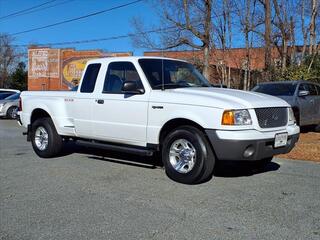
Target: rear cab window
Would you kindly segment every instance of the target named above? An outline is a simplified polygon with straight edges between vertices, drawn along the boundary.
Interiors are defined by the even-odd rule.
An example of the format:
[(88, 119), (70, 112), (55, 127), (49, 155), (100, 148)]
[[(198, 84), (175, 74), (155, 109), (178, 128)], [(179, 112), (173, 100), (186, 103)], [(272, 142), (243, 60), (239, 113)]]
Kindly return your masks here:
[(80, 92), (83, 93), (92, 93), (94, 90), (98, 74), (101, 67), (101, 64), (99, 63), (95, 63), (93, 64), (89, 64), (87, 68), (81, 84), (81, 87)]

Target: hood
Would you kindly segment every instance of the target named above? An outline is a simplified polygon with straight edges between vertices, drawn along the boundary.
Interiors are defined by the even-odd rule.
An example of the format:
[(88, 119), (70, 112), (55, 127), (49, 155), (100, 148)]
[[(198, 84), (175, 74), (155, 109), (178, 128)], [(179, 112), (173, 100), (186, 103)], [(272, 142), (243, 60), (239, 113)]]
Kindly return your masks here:
[(287, 102), (279, 98), (261, 93), (230, 89), (218, 88), (207, 88), (203, 87), (201, 88), (189, 88), (167, 89), (163, 91), (159, 90), (152, 91), (150, 101), (155, 102), (159, 102), (174, 103), (194, 105), (212, 107), (224, 109), (250, 109), (254, 108), (275, 107), (289, 107)]
[(277, 97), (282, 99), (288, 103), (289, 105), (294, 106), (295, 101), (295, 97), (293, 96), (277, 96)]

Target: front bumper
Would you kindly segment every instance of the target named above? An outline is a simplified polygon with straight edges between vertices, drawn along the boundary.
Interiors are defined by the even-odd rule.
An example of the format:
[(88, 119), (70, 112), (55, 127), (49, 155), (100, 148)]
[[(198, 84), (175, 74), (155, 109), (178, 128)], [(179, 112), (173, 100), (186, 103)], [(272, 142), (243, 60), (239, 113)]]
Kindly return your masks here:
[(219, 137), (216, 130), (207, 129), (206, 133), (211, 143), (216, 155), (219, 160), (246, 160), (250, 161), (260, 160), (280, 154), (284, 154), (290, 152), (295, 145), (299, 138), (299, 130), (295, 131), (293, 134), (289, 135), (288, 134), (287, 145), (279, 148), (274, 148), (274, 138), (256, 139), (238, 139), (236, 135), (239, 134), (238, 131), (233, 131), (234, 138), (228, 139), (224, 139)]

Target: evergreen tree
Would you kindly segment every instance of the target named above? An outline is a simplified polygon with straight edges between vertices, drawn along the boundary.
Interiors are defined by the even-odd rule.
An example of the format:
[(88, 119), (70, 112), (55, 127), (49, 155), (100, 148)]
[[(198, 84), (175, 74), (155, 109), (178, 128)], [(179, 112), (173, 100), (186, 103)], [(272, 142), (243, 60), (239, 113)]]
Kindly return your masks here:
[(15, 70), (9, 77), (9, 88), (16, 89), (21, 90), (19, 91), (27, 90), (27, 76), (26, 65), (24, 62), (20, 62)]

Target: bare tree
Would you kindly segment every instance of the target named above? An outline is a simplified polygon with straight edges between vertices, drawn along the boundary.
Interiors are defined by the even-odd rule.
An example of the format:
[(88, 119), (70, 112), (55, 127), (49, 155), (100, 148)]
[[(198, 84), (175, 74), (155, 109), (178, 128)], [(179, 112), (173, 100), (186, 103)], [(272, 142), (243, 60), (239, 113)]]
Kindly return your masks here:
[[(243, 90), (248, 90), (250, 87), (250, 83), (251, 59), (252, 37), (253, 32), (255, 31), (256, 27), (262, 24), (262, 22), (257, 18), (256, 13), (256, 0), (245, 0), (241, 1), (238, 1), (238, 5), (244, 6), (244, 11), (241, 7), (237, 6), (237, 11), (241, 25), (241, 30), (244, 36), (246, 53), (246, 56), (242, 64), (242, 68), (244, 71), (243, 86)], [(250, 37), (250, 33), (251, 35), (251, 40)]]
[(273, 0), (273, 3), (276, 15), (276, 20), (274, 21), (274, 25), (280, 30), (281, 44), (281, 53), (280, 51), (281, 57), (281, 69), (283, 73), (286, 69), (287, 64), (288, 48), (288, 42), (290, 39), (290, 25), (288, 17), (288, 9), (285, 4), (283, 0), (282, 0), (280, 4), (279, 4), (278, 0)]
[(308, 33), (307, 29), (305, 25), (305, 15), (306, 13), (305, 8), (305, 4), (306, 0), (301, 0), (300, 7), (301, 5), (301, 28), (303, 39), (303, 44), (302, 55), (302, 59), (304, 59), (305, 54), (307, 45)]
[(295, 29), (295, 22), (293, 16), (290, 16), (290, 34), (291, 50), (290, 63), (293, 64), (295, 63), (296, 55), (296, 46)]
[(231, 84), (231, 71), (230, 64), (226, 60), (226, 56), (230, 62), (230, 55), (229, 57), (230, 51), (232, 45), (231, 12), (233, 5), (231, 0), (222, 0), (222, 6), (217, 5), (214, 9), (218, 9), (215, 11), (213, 11), (213, 17), (217, 20), (213, 24), (213, 31), (214, 35), (216, 35), (218, 40), (217, 44), (222, 52), (222, 59), (218, 59), (216, 66), (218, 72), (221, 76), (221, 84), (226, 84), (229, 88)]
[[(160, 7), (159, 11), (162, 21), (162, 28), (158, 32), (162, 41), (160, 44), (154, 42), (149, 34), (144, 34), (141, 39), (136, 39), (140, 37), (132, 37), (135, 44), (141, 47), (148, 47), (148, 48), (165, 50), (179, 47), (184, 45), (202, 51), (203, 55), (203, 75), (209, 79), (210, 59), (210, 53), (212, 41), (212, 0), (185, 0), (181, 1), (177, 0), (161, 0), (156, 2), (155, 6)], [(135, 19), (133, 25), (137, 33), (142, 33), (144, 28), (143, 24), (141, 24)]]
[(0, 34), (0, 88), (2, 88), (6, 86), (6, 82), (10, 73), (13, 69), (18, 60), (19, 56), (16, 52), (16, 51), (12, 44), (13, 39), (9, 36), (5, 34)]
[(309, 41), (310, 42), (309, 47), (309, 54), (316, 54), (317, 50), (316, 33), (316, 19), (318, 12), (318, 0), (312, 0), (311, 3), (311, 19), (309, 27), (310, 32), (310, 36)]

